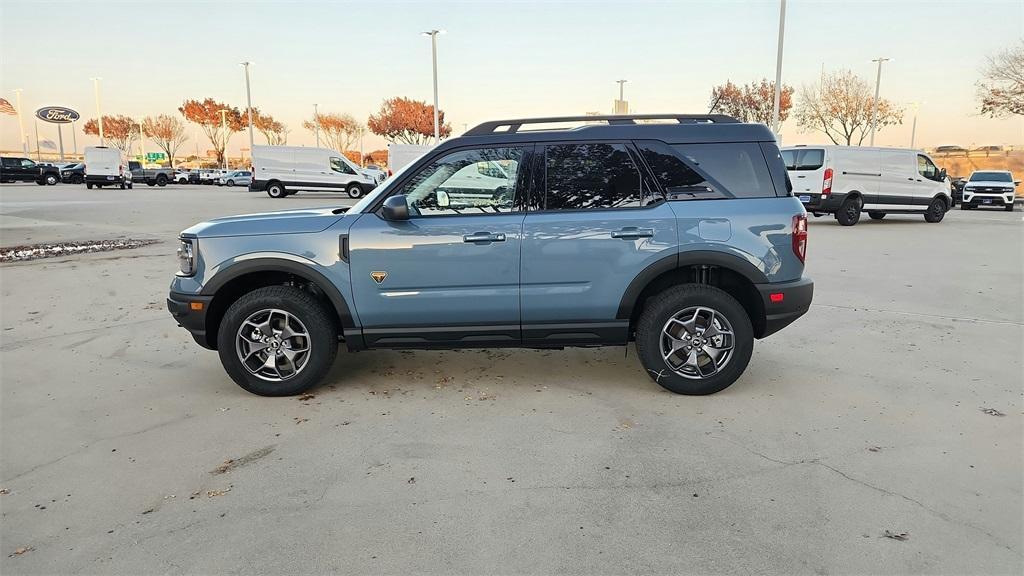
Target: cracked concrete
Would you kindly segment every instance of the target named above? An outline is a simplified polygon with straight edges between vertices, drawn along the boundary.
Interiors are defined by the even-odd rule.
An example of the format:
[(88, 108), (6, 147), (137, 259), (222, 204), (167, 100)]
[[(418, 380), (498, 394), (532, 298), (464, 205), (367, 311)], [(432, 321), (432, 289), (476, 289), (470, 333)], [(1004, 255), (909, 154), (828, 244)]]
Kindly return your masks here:
[[(259, 398), (243, 392), (224, 375), (215, 353), (202, 350), (168, 316), (162, 304), (175, 263), (173, 241), (138, 249), (138, 257), (117, 260), (101, 254), (0, 266), (0, 486), (0, 570), (20, 574), (348, 573), (791, 574), (846, 573), (1022, 573), (1022, 341), (1022, 228), (1019, 213), (953, 212), (938, 226), (902, 216), (842, 229), (829, 219), (811, 220), (808, 272), (816, 281), (816, 305), (800, 322), (756, 345), (750, 368), (737, 384), (716, 396), (690, 398), (664, 393), (622, 349), (549, 351), (341, 352), (328, 382), (304, 400)], [(0, 187), (0, 216), (20, 223), (0, 230), (3, 245), (82, 239), (121, 229), (126, 236), (172, 240), (181, 228), (214, 215), (348, 203), (330, 195), (299, 195), (280, 201), (232, 190), (190, 187), (120, 191), (8, 185)], [(884, 537), (886, 531), (910, 534), (903, 542)], [(17, 547), (34, 549), (8, 558)]]

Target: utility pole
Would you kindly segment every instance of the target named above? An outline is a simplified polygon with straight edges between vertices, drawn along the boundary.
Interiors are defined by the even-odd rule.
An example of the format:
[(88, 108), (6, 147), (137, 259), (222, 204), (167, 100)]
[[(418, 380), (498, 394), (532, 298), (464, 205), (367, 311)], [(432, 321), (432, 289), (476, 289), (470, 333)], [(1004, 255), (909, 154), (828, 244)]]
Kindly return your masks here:
[(17, 100), (17, 112), (19, 124), (19, 140), (23, 149), (23, 153), (27, 156), (29, 153), (29, 149), (27, 140), (27, 136), (24, 129), (22, 111), (21, 94), (23, 90), (19, 88), (14, 90)]
[(320, 136), (319, 132), (320, 126), (320, 121), (318, 111), (318, 105), (314, 102), (314, 120), (316, 140), (316, 147), (319, 148), (320, 146)]
[(253, 119), (250, 84), (250, 76), (249, 67), (251, 62), (247, 61), (241, 63), (245, 70), (246, 92), (248, 112), (248, 128), (250, 147), (250, 158), (252, 158), (254, 144)]
[(910, 142), (910, 148), (913, 149), (915, 145), (916, 129), (917, 119), (918, 115), (918, 111), (921, 103), (916, 102), (912, 102), (913, 110), (914, 112), (912, 126), (912, 130)]
[(444, 33), (444, 31), (435, 29), (422, 33), (426, 36), (430, 36), (431, 40), (432, 54), (433, 87), (434, 103), (434, 108), (433, 112), (434, 120), (434, 127), (435, 145), (439, 143), (440, 139), (439, 106), (437, 76), (437, 60), (436, 39), (438, 34)]
[(143, 127), (141, 123), (138, 124), (140, 142), (139, 146), (140, 154), (140, 163), (144, 166), (146, 158), (144, 148), (144, 136)]
[(94, 77), (90, 79), (94, 82), (94, 92), (96, 105), (98, 126), (100, 142), (100, 146), (104, 146), (104, 140), (103, 119), (101, 109), (100, 95), (99, 82), (103, 79), (100, 77)]
[(781, 0), (777, 52), (776, 76), (774, 90), (773, 119), (773, 130), (777, 139), (779, 138), (780, 122), (781, 87), (784, 37), (785, 29), (785, 20), (786, 0)]
[(882, 63), (892, 59), (880, 57), (871, 61), (877, 63), (876, 89), (873, 104), (873, 109), (871, 127), (869, 146), (874, 146), (875, 136), (877, 125), (878, 106), (880, 89), (880, 82)]
[(223, 151), (222, 155), (223, 159), (223, 169), (227, 171), (227, 152), (228, 134), (226, 120), (227, 109), (222, 109), (218, 112), (220, 112), (222, 120), (223, 140)]
[(72, 129), (72, 133), (71, 131), (73, 143), (74, 155), (77, 156), (77, 151), (76, 122), (71, 122)]
[(619, 85), (620, 91), (620, 95), (619, 99), (620, 101), (624, 101), (624, 84), (629, 81), (628, 80), (622, 79), (616, 81)]

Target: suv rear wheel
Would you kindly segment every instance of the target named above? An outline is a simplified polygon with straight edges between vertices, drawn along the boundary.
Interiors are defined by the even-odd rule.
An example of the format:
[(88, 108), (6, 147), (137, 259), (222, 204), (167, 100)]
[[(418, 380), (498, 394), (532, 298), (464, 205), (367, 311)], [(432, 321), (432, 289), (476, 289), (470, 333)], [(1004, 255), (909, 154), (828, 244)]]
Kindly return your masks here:
[(229, 307), (223, 318), (217, 335), (218, 351), (222, 364), (231, 378), (245, 390), (262, 396), (287, 396), (301, 393), (320, 382), (331, 367), (337, 352), (338, 342), (334, 323), (326, 309), (308, 292), (289, 286), (272, 286), (258, 289), (242, 296)]
[(648, 299), (636, 325), (636, 345), (643, 366), (654, 381), (668, 390), (678, 394), (695, 395), (711, 394), (727, 388), (740, 377), (749, 362), (753, 347), (753, 330), (750, 320), (742, 306), (726, 292), (712, 286), (691, 284), (672, 287)]

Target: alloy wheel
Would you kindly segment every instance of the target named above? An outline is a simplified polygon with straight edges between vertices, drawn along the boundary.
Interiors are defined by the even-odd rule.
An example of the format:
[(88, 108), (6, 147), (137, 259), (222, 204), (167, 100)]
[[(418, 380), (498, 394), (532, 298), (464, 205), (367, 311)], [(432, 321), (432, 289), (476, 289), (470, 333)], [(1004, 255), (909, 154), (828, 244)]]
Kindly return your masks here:
[(310, 357), (311, 341), (308, 331), (305, 326), (295, 315), (280, 309), (262, 309), (250, 315), (241, 323), (236, 336), (236, 351), (240, 362), (253, 375), (266, 381), (284, 381), (292, 378), (301, 372), (307, 364)]
[(735, 338), (732, 326), (723, 314), (711, 308), (700, 306), (695, 306), (684, 309), (672, 316), (664, 325), (661, 334), (661, 349), (662, 357), (669, 368), (684, 378), (699, 380), (713, 376), (723, 369), (732, 358), (735, 345)]

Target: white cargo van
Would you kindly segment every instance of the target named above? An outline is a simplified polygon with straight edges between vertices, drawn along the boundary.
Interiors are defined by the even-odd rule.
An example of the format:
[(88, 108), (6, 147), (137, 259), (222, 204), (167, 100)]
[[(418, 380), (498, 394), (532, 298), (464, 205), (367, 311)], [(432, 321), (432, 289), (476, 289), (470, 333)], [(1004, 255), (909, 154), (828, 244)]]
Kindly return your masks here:
[(927, 222), (940, 222), (952, 203), (951, 188), (944, 169), (939, 169), (924, 152), (910, 149), (841, 146), (796, 146), (783, 148), (781, 152), (793, 187), (793, 194), (799, 198), (808, 212), (818, 216), (832, 213), (841, 225), (852, 226), (858, 222), (862, 211), (866, 211), (872, 219), (880, 220), (890, 213), (909, 213), (922, 214)]
[(84, 152), (85, 174), (86, 188), (109, 186), (118, 186), (122, 189), (132, 188), (132, 180), (131, 173), (127, 168), (127, 161), (122, 152), (115, 148), (100, 146), (96, 147), (86, 147)]
[(358, 198), (373, 189), (377, 183), (373, 176), (364, 172), (342, 154), (326, 148), (286, 146), (254, 146), (252, 159), (253, 167), (252, 182), (249, 187), (249, 191), (266, 191), (272, 198), (282, 198), (300, 191), (343, 191), (353, 198)]
[(390, 174), (396, 173), (400, 170), (418, 159), (435, 146), (431, 145), (397, 144), (391, 142), (388, 146), (388, 169)]

